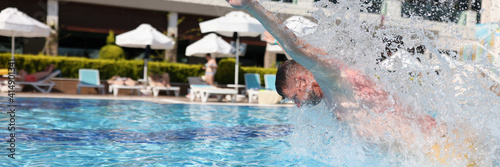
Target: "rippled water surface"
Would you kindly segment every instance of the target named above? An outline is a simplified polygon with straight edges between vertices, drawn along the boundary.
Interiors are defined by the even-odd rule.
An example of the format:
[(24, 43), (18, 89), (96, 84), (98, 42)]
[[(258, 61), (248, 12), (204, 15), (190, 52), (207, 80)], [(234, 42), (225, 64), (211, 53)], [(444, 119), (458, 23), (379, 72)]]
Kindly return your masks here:
[[(253, 165), (264, 166), (377, 166), (395, 165), (385, 151), (357, 139), (350, 130), (334, 119), (331, 112), (322, 104), (316, 107), (298, 110), (286, 107), (247, 107), (225, 106), (161, 104), (139, 101), (93, 100), (37, 98), (16, 98), (19, 106), (16, 115), (16, 160), (7, 158), (8, 150), (4, 150), (0, 166), (100, 166), (104, 165), (115, 166), (184, 166), (188, 165), (203, 166)], [(8, 140), (8, 133), (4, 128), (0, 133), (2, 141)], [(5, 112), (7, 102), (1, 102), (0, 109)], [(8, 119), (3, 116), (0, 121), (7, 125)], [(5, 141), (2, 146), (8, 146)]]
[[(312, 159), (297, 157), (287, 153), (283, 154), (290, 147), (284, 138), (291, 132), (291, 127), (288, 121), (289, 108), (220, 106), (200, 105), (160, 104), (138, 101), (90, 100), (37, 98), (16, 98), (19, 105), (16, 115), (17, 126), (16, 159), (12, 160), (7, 157), (8, 150), (2, 149), (1, 166), (23, 165), (28, 166), (45, 166), (49, 165), (60, 166), (72, 165), (77, 166), (101, 165), (122, 166), (141, 166), (145, 165), (158, 166), (212, 165), (216, 166), (239, 165), (270, 165), (281, 166), (307, 163), (312, 164), (322, 164)], [(2, 141), (6, 141), (8, 136), (7, 131), (2, 128), (0, 135)], [(8, 120), (3, 116), (0, 120), (7, 127)], [(2, 102), (0, 108), (5, 111), (7, 102)], [(6, 142), (2, 142), (2, 146), (6, 146)]]

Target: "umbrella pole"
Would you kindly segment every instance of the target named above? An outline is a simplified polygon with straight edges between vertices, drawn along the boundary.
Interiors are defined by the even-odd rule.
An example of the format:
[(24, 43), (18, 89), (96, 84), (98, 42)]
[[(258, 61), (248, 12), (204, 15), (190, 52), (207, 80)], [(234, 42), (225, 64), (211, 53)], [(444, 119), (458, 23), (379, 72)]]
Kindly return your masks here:
[(12, 33), (11, 40), (11, 60), (14, 61), (14, 57), (15, 45), (15, 37)]
[(234, 56), (236, 56), (235, 71), (235, 88), (237, 92), (238, 90), (238, 83), (239, 71), (239, 67), (238, 69), (239, 65), (239, 37), (237, 32), (235, 32), (233, 36), (234, 36), (235, 39), (236, 37), (236, 44), (235, 49), (236, 47), (236, 53), (235, 51), (236, 55)]
[(145, 85), (148, 85), (148, 62), (150, 51), (151, 50), (150, 45), (147, 45), (146, 47), (144, 59), (144, 75), (143, 73), (144, 78), (143, 78), (145, 82)]
[(12, 73), (17, 74), (17, 70), (15, 68), (15, 59), (14, 55), (15, 47), (15, 36), (13, 32), (12, 31), (11, 42), (11, 61), (8, 66), (12, 71)]
[(145, 85), (148, 85), (148, 71), (147, 73), (148, 65), (148, 60), (146, 59), (144, 59), (144, 72), (143, 76), (144, 74)]

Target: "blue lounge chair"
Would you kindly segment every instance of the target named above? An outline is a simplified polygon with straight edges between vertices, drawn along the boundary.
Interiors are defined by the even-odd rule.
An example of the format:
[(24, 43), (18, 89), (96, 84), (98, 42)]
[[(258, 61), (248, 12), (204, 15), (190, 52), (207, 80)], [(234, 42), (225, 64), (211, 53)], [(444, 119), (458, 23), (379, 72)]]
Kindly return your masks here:
[(258, 94), (261, 89), (262, 89), (260, 79), (260, 74), (245, 74), (245, 82), (246, 92), (248, 95), (249, 104), (250, 103), (252, 103), (253, 99), (258, 97)]
[(79, 69), (79, 83), (77, 86), (77, 92), (79, 95), (81, 91), (81, 87), (85, 87), (96, 88), (102, 93), (100, 94), (104, 94), (104, 85), (101, 85), (100, 81), (99, 72), (98, 70), (94, 69)]
[(272, 90), (276, 91), (275, 83), (276, 81), (276, 75), (272, 74), (265, 74), (264, 77), (265, 84), (265, 88), (268, 90)]

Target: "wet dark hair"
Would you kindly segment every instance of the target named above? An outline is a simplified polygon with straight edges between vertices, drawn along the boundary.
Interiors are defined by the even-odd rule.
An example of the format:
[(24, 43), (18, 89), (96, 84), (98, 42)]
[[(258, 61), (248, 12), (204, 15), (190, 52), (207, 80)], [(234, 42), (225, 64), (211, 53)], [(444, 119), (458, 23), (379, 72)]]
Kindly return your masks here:
[(297, 68), (297, 65), (301, 66), (296, 61), (292, 60), (287, 60), (279, 66), (276, 75), (276, 80), (275, 84), (277, 93), (282, 96), (285, 97), (283, 90), (286, 87), (287, 83), (287, 78), (290, 76), (291, 70)]

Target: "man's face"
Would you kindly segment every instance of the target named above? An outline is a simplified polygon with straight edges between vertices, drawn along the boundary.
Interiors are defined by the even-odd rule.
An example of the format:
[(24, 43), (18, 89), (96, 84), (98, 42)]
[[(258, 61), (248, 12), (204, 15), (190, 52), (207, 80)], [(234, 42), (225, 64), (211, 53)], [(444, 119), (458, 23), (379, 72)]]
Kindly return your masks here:
[(286, 99), (292, 100), (296, 105), (296, 106), (300, 108), (301, 106), (310, 104), (314, 106), (315, 105), (319, 104), (320, 101), (321, 103), (322, 98), (320, 95), (313, 90), (312, 85), (303, 85), (303, 83), (295, 82), (288, 82), (290, 83), (286, 86), (288, 87), (282, 90), (284, 94)]

